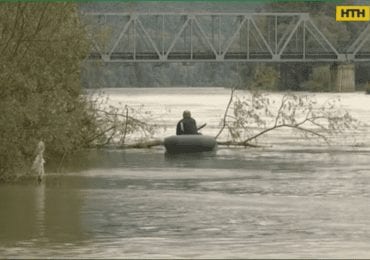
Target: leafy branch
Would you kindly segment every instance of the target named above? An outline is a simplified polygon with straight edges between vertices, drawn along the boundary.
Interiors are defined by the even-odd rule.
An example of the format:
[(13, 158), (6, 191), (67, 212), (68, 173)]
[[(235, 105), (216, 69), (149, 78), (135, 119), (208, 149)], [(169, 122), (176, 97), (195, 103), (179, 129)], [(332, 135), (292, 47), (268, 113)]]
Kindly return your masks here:
[[(322, 104), (318, 104), (314, 97), (289, 93), (284, 94), (279, 103), (268, 95), (257, 92), (248, 92), (248, 96), (237, 97), (233, 89), (222, 122), (222, 127), (216, 138), (220, 136), (223, 130), (227, 128), (232, 140), (220, 142), (220, 144), (250, 146), (260, 137), (274, 130), (285, 128), (290, 128), (301, 134), (306, 138), (317, 138), (330, 145), (330, 137), (334, 136), (338, 136), (349, 130), (357, 128), (360, 122), (354, 118), (346, 111), (340, 108), (339, 103), (340, 99), (332, 99), (328, 100)], [(231, 100), (235, 100), (232, 107)]]

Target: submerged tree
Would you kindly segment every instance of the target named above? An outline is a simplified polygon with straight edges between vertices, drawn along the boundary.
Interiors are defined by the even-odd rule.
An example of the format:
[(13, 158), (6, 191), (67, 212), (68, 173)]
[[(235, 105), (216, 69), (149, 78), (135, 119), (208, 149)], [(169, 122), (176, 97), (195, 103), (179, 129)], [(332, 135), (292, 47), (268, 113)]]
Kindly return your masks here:
[(103, 147), (108, 145), (112, 145), (116, 147), (127, 147), (127, 140), (129, 136), (131, 137), (135, 136), (136, 138), (130, 138), (130, 143), (135, 139), (144, 145), (154, 134), (158, 128), (158, 126), (152, 123), (153, 116), (151, 112), (146, 110), (143, 105), (137, 108), (126, 105), (119, 104), (119, 106), (110, 105), (111, 102), (108, 96), (104, 97), (98, 94), (96, 97), (90, 99), (91, 108), (89, 110), (96, 122), (96, 131), (91, 135), (86, 137), (86, 143), (96, 147)]
[(0, 3), (0, 114), (0, 179), (11, 177), (29, 167), (34, 156), (34, 150), (38, 141), (43, 140), (46, 146), (46, 159), (56, 157), (74, 150), (84, 145), (86, 133), (95, 131), (95, 124), (94, 119), (87, 109), (89, 105), (81, 95), (80, 80), (80, 61), (86, 57), (89, 50), (89, 44), (85, 37), (85, 32), (79, 21), (76, 5), (72, 3), (15, 3)]
[(235, 96), (235, 92), (233, 89), (222, 123), (222, 127), (216, 138), (220, 136), (223, 130), (227, 129), (231, 140), (219, 143), (222, 144), (239, 145), (246, 146), (253, 145), (258, 138), (271, 131), (283, 128), (288, 128), (293, 130), (307, 138), (317, 138), (329, 144), (332, 137), (338, 136), (342, 134), (347, 130), (356, 129), (360, 122), (354, 118), (346, 111), (340, 108), (338, 99), (331, 99), (319, 104), (313, 97), (302, 94), (287, 93), (282, 96), (281, 100), (275, 100), (267, 95), (257, 91), (249, 92), (247, 96), (239, 97)]

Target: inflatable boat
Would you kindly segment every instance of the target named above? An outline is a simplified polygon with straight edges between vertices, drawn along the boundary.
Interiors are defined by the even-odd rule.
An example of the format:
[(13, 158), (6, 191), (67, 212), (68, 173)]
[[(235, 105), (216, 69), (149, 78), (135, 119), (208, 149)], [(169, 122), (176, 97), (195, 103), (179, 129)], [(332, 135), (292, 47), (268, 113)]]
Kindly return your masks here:
[(201, 135), (178, 135), (176, 136), (172, 136), (165, 138), (164, 143), (167, 152), (172, 154), (177, 153), (189, 153), (202, 152), (211, 151), (215, 149), (217, 145), (217, 143), (214, 137)]

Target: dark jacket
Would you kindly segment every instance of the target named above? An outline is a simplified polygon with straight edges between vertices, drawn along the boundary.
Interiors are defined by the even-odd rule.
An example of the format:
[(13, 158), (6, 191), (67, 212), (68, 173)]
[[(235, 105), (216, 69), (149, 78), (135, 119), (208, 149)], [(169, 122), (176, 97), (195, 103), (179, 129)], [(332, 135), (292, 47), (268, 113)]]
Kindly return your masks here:
[(176, 135), (194, 135), (198, 134), (196, 123), (196, 122), (193, 118), (189, 117), (191, 118), (185, 118), (179, 121), (176, 128)]

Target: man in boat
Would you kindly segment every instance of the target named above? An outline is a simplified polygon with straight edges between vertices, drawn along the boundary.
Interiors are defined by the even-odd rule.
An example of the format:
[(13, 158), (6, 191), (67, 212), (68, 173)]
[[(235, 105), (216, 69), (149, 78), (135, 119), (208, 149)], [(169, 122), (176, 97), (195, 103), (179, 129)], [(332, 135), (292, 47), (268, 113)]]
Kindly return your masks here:
[(183, 119), (178, 122), (176, 129), (176, 135), (195, 135), (199, 134), (198, 131), (196, 124), (196, 122), (191, 116), (191, 112), (187, 110), (186, 109), (183, 113)]

